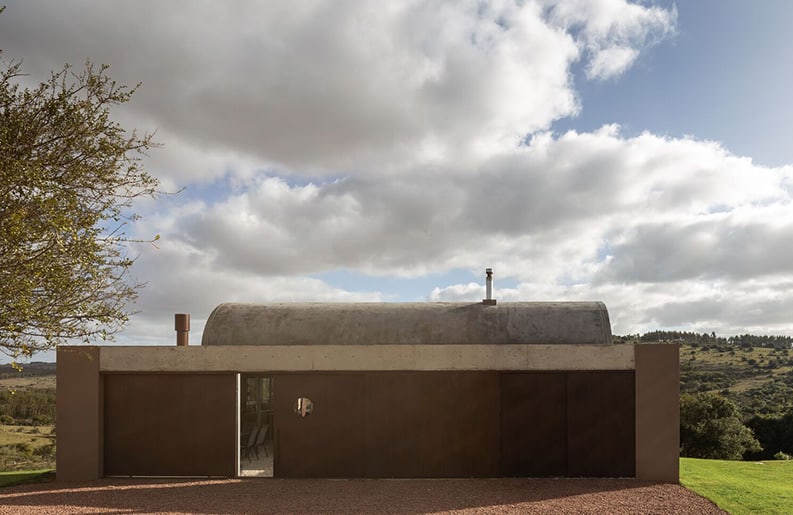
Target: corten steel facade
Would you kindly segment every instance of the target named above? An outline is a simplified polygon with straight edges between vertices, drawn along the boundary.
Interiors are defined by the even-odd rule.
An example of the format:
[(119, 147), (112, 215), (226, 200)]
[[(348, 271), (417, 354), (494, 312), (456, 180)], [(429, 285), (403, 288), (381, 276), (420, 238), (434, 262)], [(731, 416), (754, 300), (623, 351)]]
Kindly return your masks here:
[[(466, 304), (336, 304), (220, 305), (207, 320), (202, 346), (158, 347), (71, 346), (58, 348), (57, 471), (59, 479), (92, 479), (109, 475), (235, 476), (239, 470), (239, 374), (265, 375), (271, 380), (274, 477), (494, 477), (517, 476), (623, 477), (678, 482), (679, 373), (678, 345), (613, 345), (606, 307), (599, 303), (507, 303), (496, 305)], [(295, 415), (294, 402), (304, 396), (314, 403), (310, 417)]]

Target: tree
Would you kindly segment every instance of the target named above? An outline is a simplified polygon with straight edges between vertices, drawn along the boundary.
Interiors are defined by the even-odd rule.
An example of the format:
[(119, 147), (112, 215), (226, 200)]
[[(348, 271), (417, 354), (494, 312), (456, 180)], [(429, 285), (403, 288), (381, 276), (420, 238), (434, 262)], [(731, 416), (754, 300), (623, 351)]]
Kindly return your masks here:
[(680, 425), (681, 456), (700, 458), (738, 460), (747, 452), (761, 451), (761, 447), (750, 429), (745, 426), (739, 418), (736, 406), (728, 399), (712, 393), (681, 394)]
[(148, 149), (155, 147), (151, 134), (128, 132), (110, 118), (110, 108), (129, 101), (135, 89), (119, 85), (107, 75), (108, 66), (95, 67), (89, 62), (77, 73), (68, 65), (34, 88), (21, 87), (21, 61), (5, 62), (0, 54), (0, 237), (0, 351), (16, 360), (61, 343), (111, 338), (129, 319), (128, 304), (135, 299), (141, 284), (128, 277), (133, 260), (128, 254), (125, 225), (138, 217), (131, 211), (134, 198), (156, 195), (157, 181), (142, 168), (140, 160)]
[(778, 417), (758, 416), (753, 417), (747, 422), (747, 426), (751, 428), (763, 447), (762, 452), (748, 452), (745, 457), (748, 459), (757, 460), (772, 459), (774, 455), (780, 452), (787, 454), (793, 454), (793, 409), (789, 409), (784, 415)]

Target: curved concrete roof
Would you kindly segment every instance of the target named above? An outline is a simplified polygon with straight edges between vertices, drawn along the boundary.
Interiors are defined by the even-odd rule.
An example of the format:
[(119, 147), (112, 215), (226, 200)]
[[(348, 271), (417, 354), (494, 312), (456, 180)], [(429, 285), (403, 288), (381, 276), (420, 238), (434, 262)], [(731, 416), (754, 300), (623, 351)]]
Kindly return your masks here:
[(608, 311), (602, 302), (520, 302), (489, 305), (478, 303), (330, 303), (220, 304), (210, 315), (203, 332), (202, 345), (344, 345), (423, 344), (608, 344), (612, 342)]

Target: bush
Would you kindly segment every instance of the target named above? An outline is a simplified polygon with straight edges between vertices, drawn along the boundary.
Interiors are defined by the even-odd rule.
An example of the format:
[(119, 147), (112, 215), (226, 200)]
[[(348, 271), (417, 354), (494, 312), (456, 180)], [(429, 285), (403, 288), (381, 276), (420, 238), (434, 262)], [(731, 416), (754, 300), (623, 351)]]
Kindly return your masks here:
[(777, 460), (790, 460), (791, 456), (781, 451), (778, 451), (778, 452), (774, 454), (774, 459)]
[(21, 389), (14, 392), (7, 390), (0, 390), (0, 422), (10, 425), (14, 424), (23, 425), (44, 425), (53, 424), (55, 419), (55, 389)]
[(55, 460), (55, 444), (51, 443), (37, 448), (33, 451), (33, 455), (40, 457)]
[(681, 456), (688, 457), (714, 459), (739, 460), (745, 452), (760, 451), (762, 448), (750, 429), (745, 426), (739, 418), (736, 406), (729, 400), (719, 395), (711, 393), (698, 393), (693, 395), (684, 393), (681, 397), (680, 416), (680, 432)]
[(793, 408), (781, 416), (754, 416), (746, 423), (750, 427), (765, 450), (761, 452), (747, 452), (743, 459), (758, 460), (776, 459), (776, 454), (782, 453), (788, 455), (793, 454)]

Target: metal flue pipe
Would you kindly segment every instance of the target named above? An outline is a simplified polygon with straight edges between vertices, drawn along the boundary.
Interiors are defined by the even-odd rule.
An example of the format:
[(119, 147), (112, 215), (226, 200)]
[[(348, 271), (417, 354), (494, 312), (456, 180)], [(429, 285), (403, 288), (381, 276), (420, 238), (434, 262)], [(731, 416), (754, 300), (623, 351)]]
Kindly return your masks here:
[(492, 268), (486, 268), (486, 298), (482, 302), (483, 304), (488, 305), (495, 305), (496, 301), (492, 295), (493, 273)]
[(175, 314), (174, 318), (175, 320), (175, 329), (177, 333), (177, 346), (188, 346), (189, 342), (190, 320), (190, 314)]

